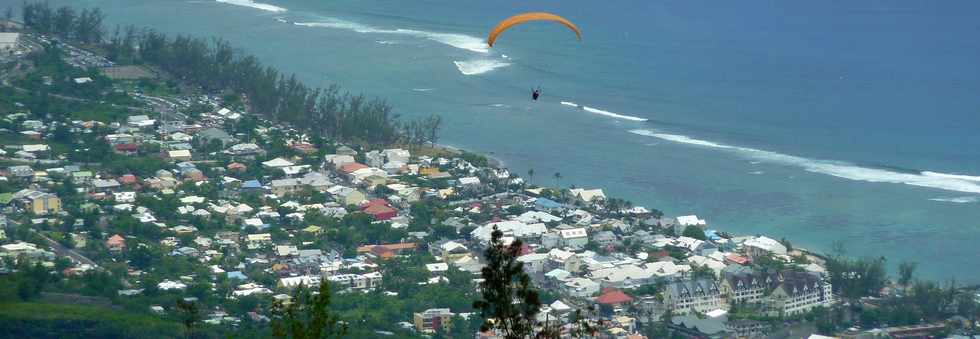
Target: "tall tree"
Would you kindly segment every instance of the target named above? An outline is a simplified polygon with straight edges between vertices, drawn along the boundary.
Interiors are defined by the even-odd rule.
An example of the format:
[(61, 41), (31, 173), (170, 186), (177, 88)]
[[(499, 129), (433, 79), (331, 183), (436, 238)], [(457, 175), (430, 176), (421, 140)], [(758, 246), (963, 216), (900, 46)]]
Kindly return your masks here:
[(555, 172), (553, 176), (555, 180), (556, 184), (556, 188), (559, 188), (560, 190), (560, 181), (562, 177), (561, 173), (559, 172)]
[(191, 338), (196, 327), (201, 319), (200, 310), (196, 302), (188, 301), (182, 299), (177, 301), (176, 307), (180, 313), (181, 321), (185, 328), (185, 338)]
[(898, 270), (899, 276), (898, 283), (903, 286), (907, 286), (913, 279), (914, 273), (917, 267), (917, 263), (908, 261), (904, 261), (899, 264)]
[(490, 241), (484, 254), (487, 262), (486, 266), (482, 270), (481, 275), (484, 280), (479, 286), (482, 296), (480, 300), (475, 301), (473, 305), (475, 309), (479, 310), (484, 321), (481, 327), (481, 332), (493, 329), (499, 331), (505, 339), (524, 339), (532, 336), (534, 329), (537, 324), (536, 317), (539, 311), (541, 304), (538, 292), (531, 285), (530, 277), (524, 272), (522, 263), (516, 259), (521, 253), (522, 244), (520, 240), (515, 240), (508, 245), (503, 243), (503, 233), (495, 227), (492, 232)]
[(273, 337), (280, 338), (303, 339), (342, 338), (347, 332), (347, 327), (339, 321), (339, 317), (329, 309), (331, 301), (331, 291), (328, 283), (324, 281), (319, 285), (316, 295), (304, 286), (298, 287), (288, 305), (276, 303), (273, 308), (274, 319), (272, 323), (272, 329)]
[(529, 182), (532, 186), (533, 184), (533, 180), (535, 172), (536, 171), (532, 168), (529, 168), (527, 172), (527, 174), (529, 178)]

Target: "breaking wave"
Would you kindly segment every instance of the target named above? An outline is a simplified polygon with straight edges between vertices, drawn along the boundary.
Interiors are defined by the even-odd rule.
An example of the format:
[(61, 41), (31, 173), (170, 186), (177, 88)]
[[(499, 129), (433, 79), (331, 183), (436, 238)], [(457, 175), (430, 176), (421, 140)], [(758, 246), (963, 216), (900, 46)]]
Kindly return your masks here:
[(479, 60), (463, 61), (453, 61), (460, 73), (466, 75), (475, 75), (487, 73), (495, 69), (509, 66), (511, 64), (502, 61), (486, 59), (477, 59)]
[[(810, 172), (824, 174), (851, 180), (881, 183), (892, 183), (969, 193), (980, 193), (980, 177), (955, 174), (950, 174), (927, 171), (905, 173), (884, 169), (863, 167), (845, 162), (826, 160), (812, 159), (745, 147), (735, 146), (697, 139), (682, 135), (659, 133), (653, 131), (641, 129), (628, 131), (634, 134), (658, 138), (664, 140), (726, 151), (755, 160), (783, 165), (799, 167)], [(957, 202), (966, 200), (962, 198), (954, 198), (941, 201)]]
[(284, 12), (288, 10), (285, 8), (269, 4), (256, 2), (252, 0), (215, 0), (216, 2), (239, 6), (248, 7), (261, 10), (272, 12)]
[(410, 29), (384, 29), (349, 21), (332, 18), (324, 21), (296, 23), (295, 24), (300, 26), (329, 28), (347, 30), (365, 34), (379, 34), (402, 35), (425, 39), (433, 41), (457, 48), (480, 53), (489, 53), (489, 49), (483, 39), (476, 37), (463, 34), (434, 32)]
[(649, 119), (632, 116), (615, 113), (591, 107), (587, 106), (579, 105), (573, 102), (562, 101), (561, 104), (567, 106), (576, 107), (591, 113), (602, 115), (614, 118), (632, 121), (643, 122), (647, 121)]
[(974, 196), (963, 196), (965, 197), (942, 198), (933, 198), (928, 200), (933, 201), (955, 203), (959, 204), (974, 203), (980, 201), (980, 197)]

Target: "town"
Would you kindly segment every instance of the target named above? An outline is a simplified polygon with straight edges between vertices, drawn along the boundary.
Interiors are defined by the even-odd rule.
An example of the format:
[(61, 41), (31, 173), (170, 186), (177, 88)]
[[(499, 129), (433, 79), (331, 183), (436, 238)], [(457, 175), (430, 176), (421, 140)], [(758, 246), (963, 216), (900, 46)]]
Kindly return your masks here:
[[(898, 281), (889, 281), (882, 261), (808, 252), (785, 239), (729, 233), (700, 214), (672, 215), (607, 195), (601, 188), (561, 186), (561, 173), (514, 173), (486, 157), (437, 144), (438, 117), (418, 124), (423, 136), (382, 144), (328, 138), (251, 112), (249, 96), (197, 90), (151, 65), (117, 64), (97, 51), (54, 34), (40, 33), (7, 19), (1, 34), (0, 165), (0, 301), (12, 306), (33, 303), (93, 307), (186, 325), (188, 331), (244, 337), (268, 335), (274, 304), (290, 303), (294, 289), (327, 283), (335, 293), (331, 306), (349, 326), (351, 337), (416, 337), (499, 338), (499, 332), (479, 330), (483, 320), (472, 304), (479, 298), (487, 247), (495, 230), (502, 233), (504, 244), (521, 243), (519, 261), (541, 295), (540, 323), (557, 322), (565, 338), (582, 311), (598, 326), (591, 336), (607, 338), (859, 338), (967, 335), (975, 328), (978, 312), (975, 291), (914, 280), (914, 264), (904, 264)], [(932, 302), (929, 295), (950, 294), (945, 302)], [(140, 327), (121, 333), (122, 337), (139, 337)], [(905, 302), (921, 305), (922, 311), (907, 311)], [(166, 322), (155, 329), (172, 334)]]

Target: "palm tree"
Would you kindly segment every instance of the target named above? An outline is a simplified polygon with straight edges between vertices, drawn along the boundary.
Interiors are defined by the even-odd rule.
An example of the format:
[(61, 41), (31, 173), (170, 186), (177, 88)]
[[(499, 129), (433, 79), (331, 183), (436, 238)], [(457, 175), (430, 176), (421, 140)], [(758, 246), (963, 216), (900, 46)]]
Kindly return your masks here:
[(529, 168), (531, 169), (528, 169), (527, 174), (529, 178), (529, 182), (532, 186), (533, 184), (533, 180), (535, 172), (533, 168)]
[(555, 171), (554, 176), (556, 183), (556, 187), (560, 189), (560, 180), (562, 177), (561, 173), (560, 172), (556, 172)]

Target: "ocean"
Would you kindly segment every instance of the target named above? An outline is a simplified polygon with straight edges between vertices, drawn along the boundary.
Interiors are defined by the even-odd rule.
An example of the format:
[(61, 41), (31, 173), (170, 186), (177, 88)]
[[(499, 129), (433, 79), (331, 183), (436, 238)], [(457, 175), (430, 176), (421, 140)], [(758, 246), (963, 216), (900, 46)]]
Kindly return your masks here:
[[(554, 172), (561, 172), (561, 186), (601, 187), (609, 194), (674, 215), (697, 214), (719, 230), (789, 239), (797, 246), (824, 252), (840, 240), (852, 256), (885, 256), (892, 267), (904, 260), (916, 261), (923, 277), (980, 283), (980, 163), (980, 63), (980, 23), (974, 16), (980, 3), (968, 1), (921, 2), (909, 1), (749, 1), (735, 2), (626, 0), (611, 2), (572, 0), (515, 1), (383, 0), (56, 0), (52, 5), (101, 6), (111, 24), (134, 24), (172, 33), (222, 37), (251, 54), (312, 84), (339, 84), (350, 90), (386, 98), (403, 117), (441, 113), (446, 126), (439, 142), (491, 155), (522, 175), (533, 167), (537, 184), (555, 185)], [(549, 11), (569, 18), (584, 31), (581, 43), (561, 25), (546, 23), (519, 26), (503, 34), (492, 49), (483, 44), (487, 32), (498, 20), (522, 11)], [(529, 90), (542, 87), (542, 99), (532, 103)], [(19, 5), (21, 0), (0, 0), (0, 6)]]

